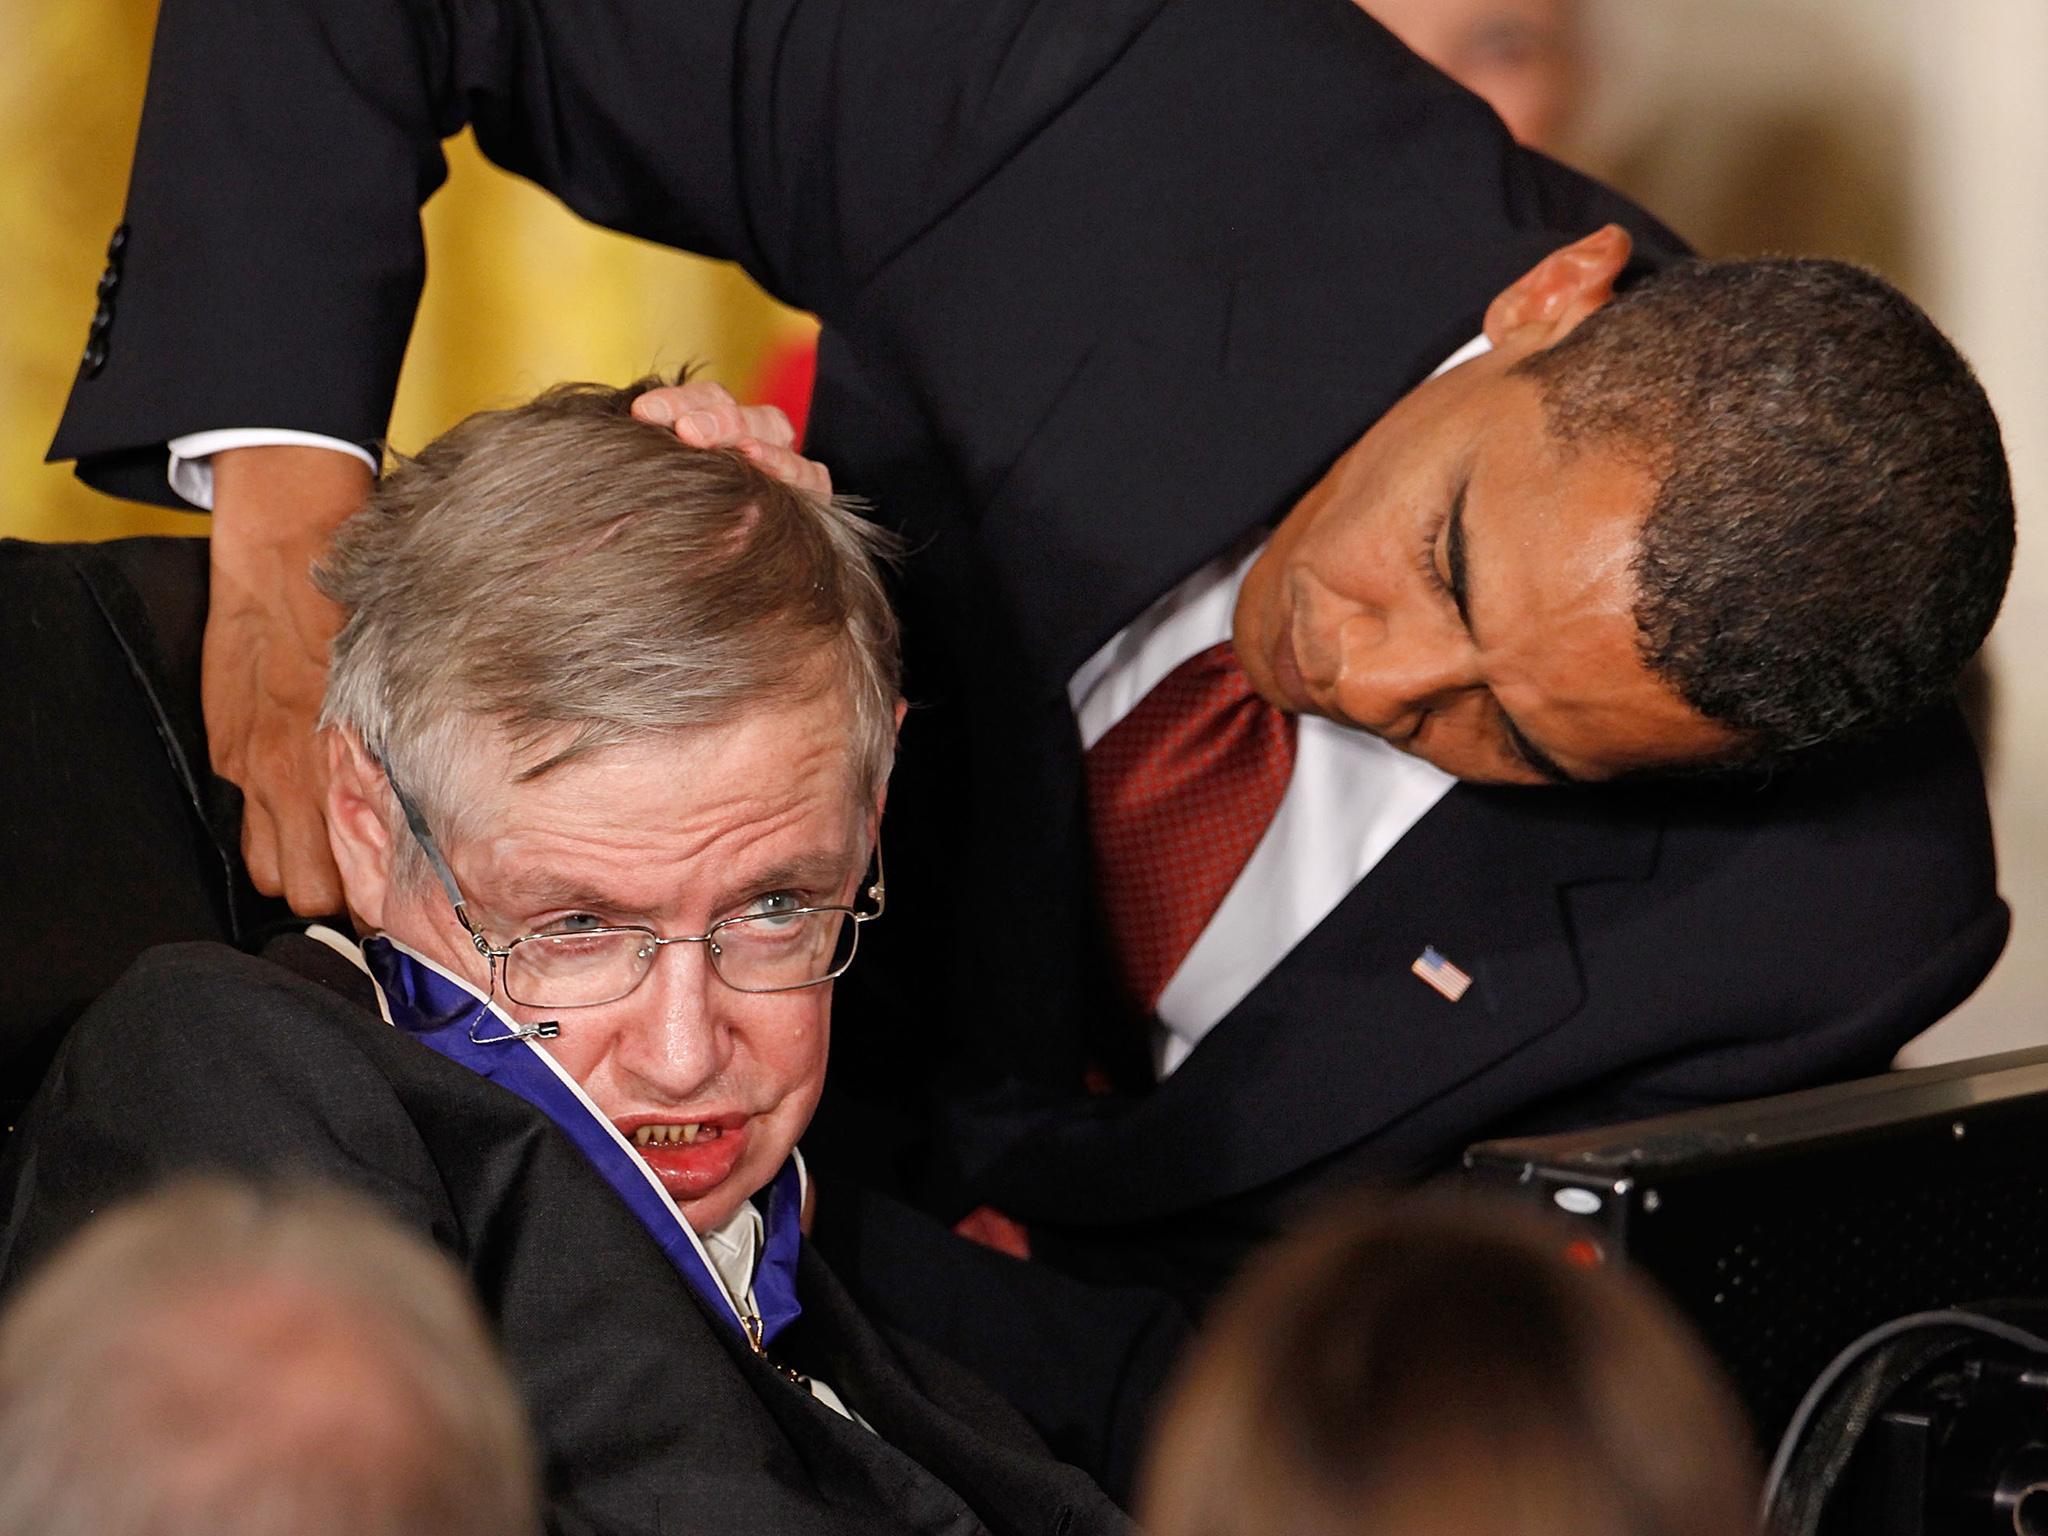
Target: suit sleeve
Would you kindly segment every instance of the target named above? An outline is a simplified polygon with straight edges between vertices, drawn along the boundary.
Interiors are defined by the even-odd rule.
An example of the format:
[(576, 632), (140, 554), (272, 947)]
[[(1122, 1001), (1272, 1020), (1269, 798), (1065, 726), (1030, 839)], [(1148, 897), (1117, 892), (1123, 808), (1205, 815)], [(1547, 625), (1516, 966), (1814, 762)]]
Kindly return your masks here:
[(783, 299), (829, 314), (841, 308), (869, 270), (1105, 69), (1163, 0), (761, 0), (507, 0), (494, 4), (430, 0), (164, 0), (124, 221), (111, 254), (93, 341), (51, 451), (103, 490), (167, 503), (164, 442), (183, 433), (223, 427), (286, 427), (359, 443), (381, 438), (425, 271), (418, 208), (446, 177), (441, 140), (470, 125), (486, 153), (600, 224), (740, 263)]

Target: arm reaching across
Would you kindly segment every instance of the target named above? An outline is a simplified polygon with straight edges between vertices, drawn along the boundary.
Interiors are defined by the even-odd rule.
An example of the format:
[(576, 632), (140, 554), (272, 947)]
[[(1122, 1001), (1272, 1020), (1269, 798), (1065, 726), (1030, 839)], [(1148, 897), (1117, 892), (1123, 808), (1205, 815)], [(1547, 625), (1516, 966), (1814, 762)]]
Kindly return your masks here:
[(682, 7), (641, 0), (466, 6), (439, 0), (164, 0), (127, 203), (99, 291), (104, 313), (51, 450), (101, 489), (171, 505), (164, 444), (185, 434), (225, 428), (283, 428), (365, 445), (382, 438), (426, 266), (417, 210), (446, 177), (441, 141), (469, 126), (490, 159), (552, 192), (583, 218), (647, 239), (738, 262), (781, 299), (829, 317), (845, 315), (867, 282), (1110, 68), (1165, 0), (825, 0), (710, 0)]
[[(1037, 82), (1114, 57), (1123, 32), (1160, 0), (1053, 0), (991, 2), (966, 26), (954, 6), (826, 0), (739, 4), (467, 8), (419, 0), (290, 0), (254, 9), (225, 0), (165, 0), (128, 201), (100, 288), (103, 318), (51, 450), (101, 490), (170, 504), (165, 445), (187, 434), (225, 428), (280, 429), (368, 445), (381, 438), (424, 271), (417, 208), (446, 175), (439, 141), (469, 124), (493, 159), (553, 190), (586, 218), (649, 238), (739, 260), (784, 297), (820, 310), (838, 308), (857, 279), (1059, 104)], [(243, 448), (216, 454), (213, 592), (204, 656), (204, 703), (214, 767), (245, 792), (245, 860), (258, 887), (309, 915), (333, 911), (339, 895), (319, 809), (322, 771), (311, 737), (336, 617), (307, 577), (331, 530), (360, 504), (370, 475), (348, 455), (320, 449)], [(807, 490), (830, 493), (822, 467), (796, 456), (787, 426), (735, 415), (703, 441), (730, 441)], [(920, 58), (915, 79), (882, 69), (882, 59)], [(840, 78), (895, 84), (856, 92), (826, 88)], [(853, 210), (846, 228), (820, 229), (840, 206)]]

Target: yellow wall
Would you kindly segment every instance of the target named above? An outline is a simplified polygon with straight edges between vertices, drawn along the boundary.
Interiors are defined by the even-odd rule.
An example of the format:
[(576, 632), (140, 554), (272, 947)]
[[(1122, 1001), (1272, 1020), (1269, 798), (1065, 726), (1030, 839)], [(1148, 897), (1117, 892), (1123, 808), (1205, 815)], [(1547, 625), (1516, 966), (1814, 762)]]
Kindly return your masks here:
[[(451, 177), (426, 212), (430, 283), (393, 412), (392, 442), (411, 450), (469, 410), (516, 401), (561, 378), (627, 380), (651, 369), (692, 362), (737, 389), (749, 381), (764, 344), (805, 328), (806, 320), (767, 301), (738, 271), (581, 225), (542, 193), (486, 164), (466, 135), (449, 146)], [(204, 531), (204, 518), (110, 500), (78, 484), (67, 467), (41, 463), (85, 339), (107, 235), (120, 217), (157, 0), (0, 0), (0, 420), (0, 536), (57, 539)]]
[(67, 471), (40, 463), (86, 337), (107, 236), (119, 217), (145, 70), (154, 0), (0, 0), (0, 266), (0, 534), (36, 537), (105, 537), (127, 532), (189, 530), (193, 519), (128, 507), (83, 489)]

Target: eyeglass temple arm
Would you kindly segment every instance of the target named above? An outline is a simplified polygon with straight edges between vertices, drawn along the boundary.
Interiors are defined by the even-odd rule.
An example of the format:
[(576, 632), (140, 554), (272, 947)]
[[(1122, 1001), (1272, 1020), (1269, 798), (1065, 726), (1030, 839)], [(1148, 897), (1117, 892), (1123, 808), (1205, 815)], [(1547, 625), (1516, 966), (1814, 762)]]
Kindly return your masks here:
[(468, 915), (465, 902), (450, 867), (416, 803), (399, 785), (387, 765), (382, 765), (389, 785), (411, 833), (423, 852), (442, 886), (459, 921), (482, 952), (488, 953), (487, 944), (476, 931)]

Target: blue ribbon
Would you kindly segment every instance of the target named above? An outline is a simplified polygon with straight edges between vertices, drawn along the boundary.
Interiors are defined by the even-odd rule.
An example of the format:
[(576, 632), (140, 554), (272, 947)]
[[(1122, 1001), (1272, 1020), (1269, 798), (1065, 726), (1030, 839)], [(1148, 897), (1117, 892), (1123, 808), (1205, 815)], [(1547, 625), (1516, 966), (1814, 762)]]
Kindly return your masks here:
[[(702, 1300), (744, 1335), (747, 1331), (680, 1216), (609, 1121), (594, 1112), (533, 1041), (505, 1037), (508, 1025), (489, 1002), (380, 935), (362, 943), (364, 958), (383, 992), (394, 1025), (435, 1051), (518, 1095), (552, 1119), (607, 1181)], [(792, 1155), (769, 1184), (764, 1217), (765, 1239), (752, 1284), (764, 1345), (800, 1314), (794, 1281), (800, 1242), (801, 1180)], [(471, 1038), (478, 1020), (488, 1021), (488, 1032), (482, 1044)]]

